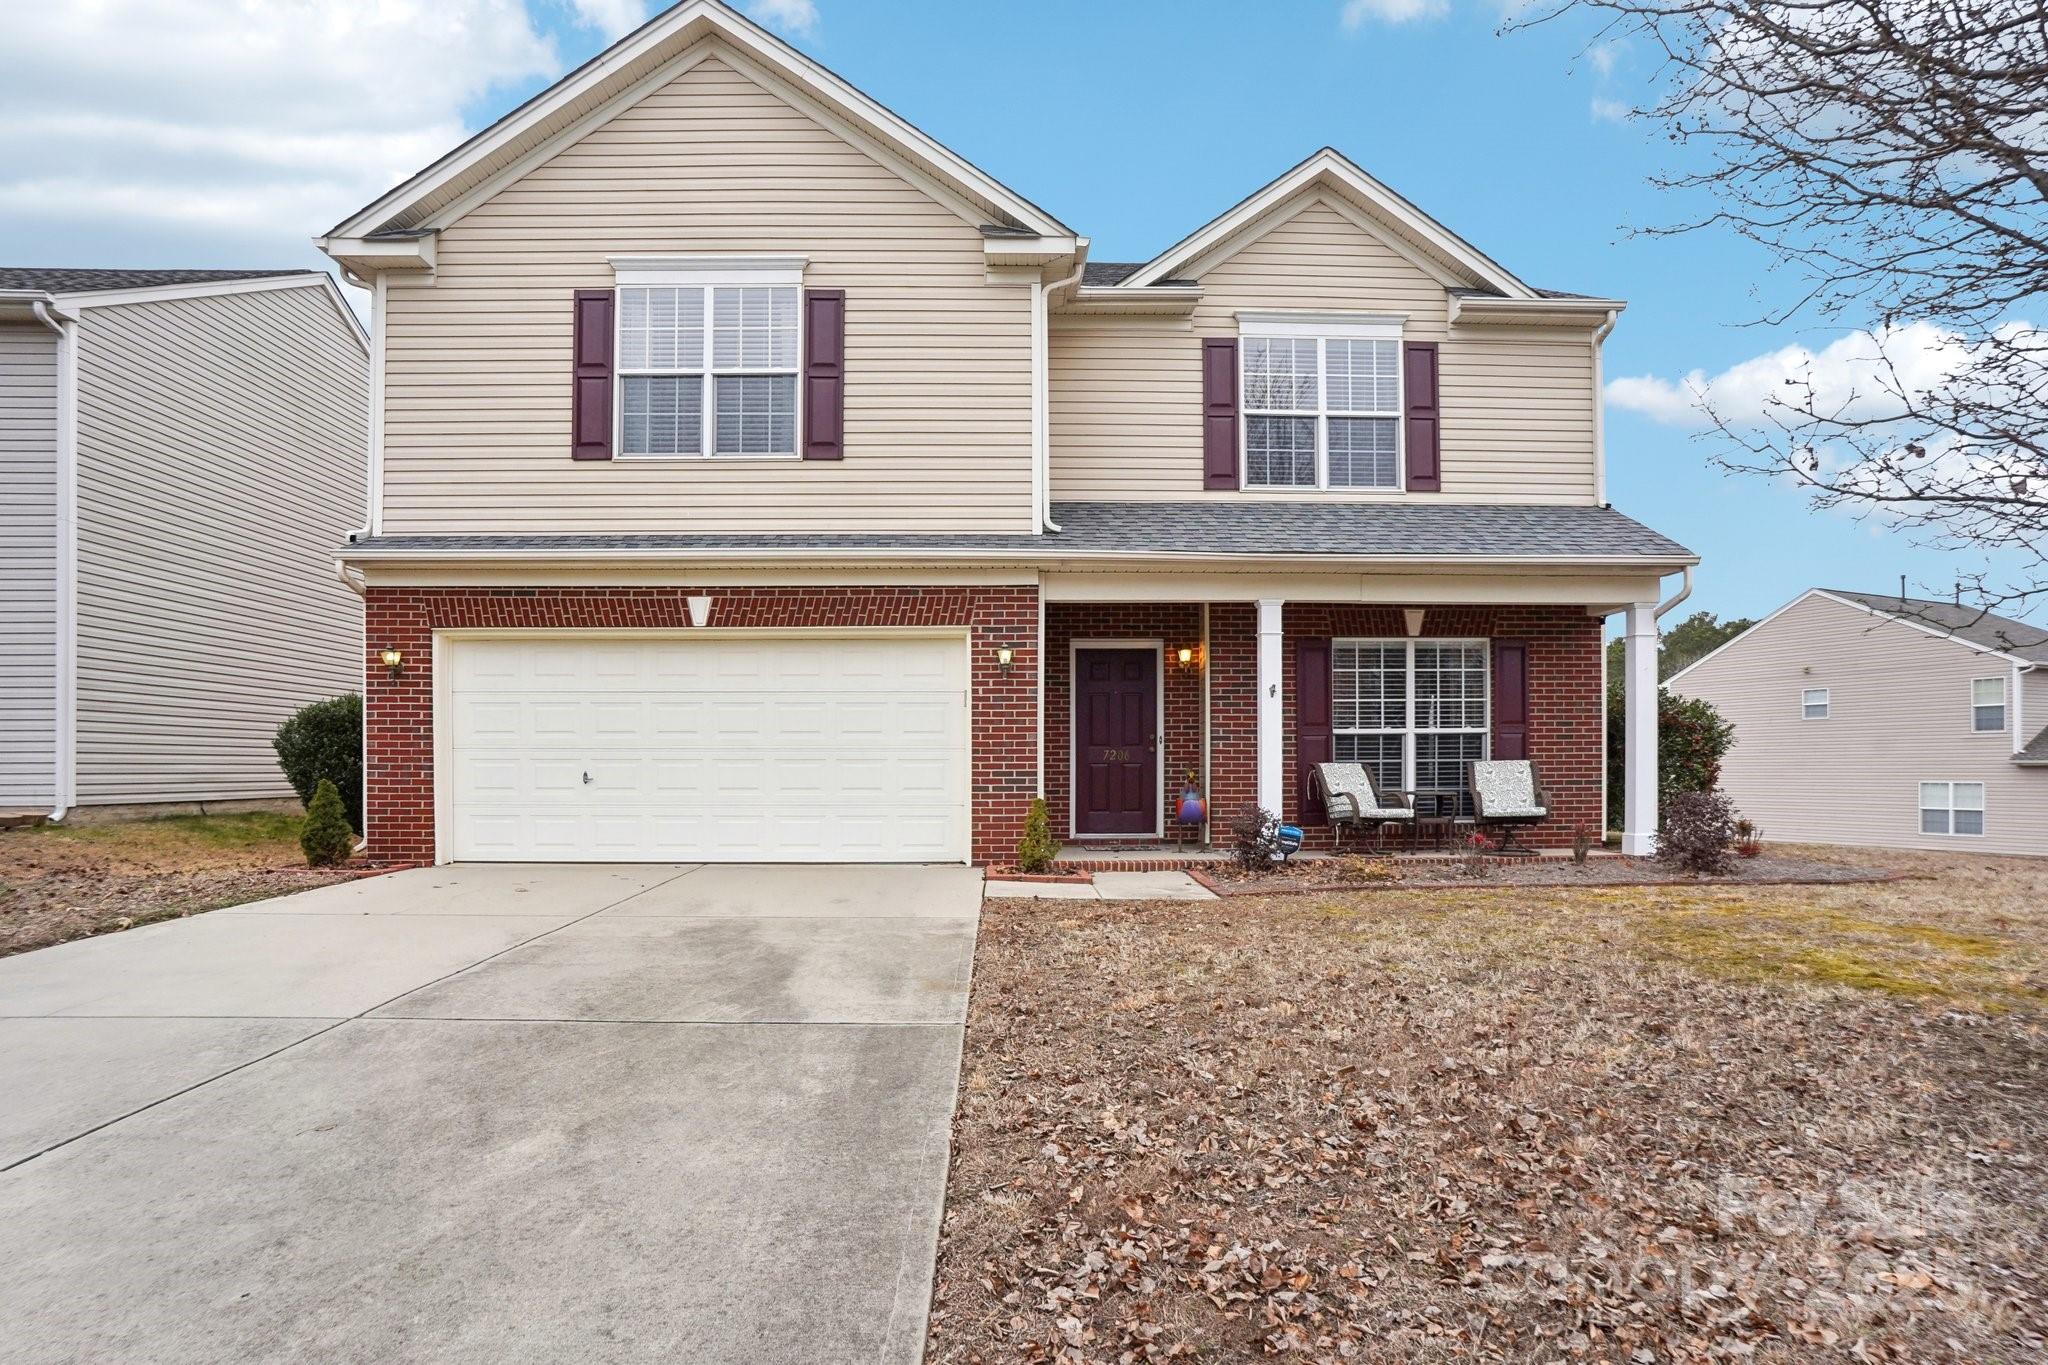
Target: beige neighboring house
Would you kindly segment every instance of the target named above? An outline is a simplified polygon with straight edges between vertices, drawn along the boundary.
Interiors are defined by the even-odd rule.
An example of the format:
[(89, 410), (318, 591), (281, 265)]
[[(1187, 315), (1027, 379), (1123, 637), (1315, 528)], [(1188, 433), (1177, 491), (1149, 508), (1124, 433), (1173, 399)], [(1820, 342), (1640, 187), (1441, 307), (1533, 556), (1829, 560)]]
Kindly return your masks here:
[(1769, 839), (1954, 851), (2048, 854), (2048, 631), (1949, 602), (1814, 588), (1667, 681), (1672, 692), (1712, 702), (1736, 727), (1736, 746), (1723, 765), (1722, 788)]
[(0, 811), (61, 816), (73, 811), (290, 798), (270, 745), (276, 726), (298, 706), (360, 687), (361, 620), (358, 602), (335, 577), (330, 546), (364, 522), (368, 399), (367, 336), (324, 271), (0, 269)]
[[(1061, 838), (1145, 859), (1228, 837), (1228, 818), (1252, 801), (1332, 840), (1311, 778), (1319, 760), (1356, 761), (1449, 814), (1463, 807), (1470, 760), (1531, 759), (1555, 799), (1533, 841), (1559, 847), (1603, 819), (1602, 618), (1626, 613), (1632, 667), (1630, 789), (1654, 794), (1656, 616), (1697, 557), (1607, 504), (1599, 358), (1622, 301), (1536, 287), (1333, 149), (1318, 150), (1262, 186), (1211, 185), (1217, 215), (1144, 260), (1098, 260), (1087, 236), (729, 7), (691, 0), (674, 6), (325, 233), (319, 245), (373, 295), (373, 493), (367, 534), (331, 542), (366, 611), (366, 831), (373, 860), (1000, 861), (1013, 857), (1032, 799), (1042, 795)], [(1642, 852), (1654, 837), (1654, 800), (1632, 808), (1625, 840)], [(1208, 796), (1209, 824), (1178, 819), (1187, 785)]]

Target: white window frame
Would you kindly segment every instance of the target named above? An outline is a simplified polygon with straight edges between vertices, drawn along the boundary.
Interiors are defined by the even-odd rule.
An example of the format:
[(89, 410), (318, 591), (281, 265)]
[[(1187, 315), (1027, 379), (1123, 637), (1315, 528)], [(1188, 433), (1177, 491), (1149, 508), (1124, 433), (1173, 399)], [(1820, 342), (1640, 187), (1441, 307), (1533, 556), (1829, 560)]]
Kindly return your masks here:
[[(1965, 838), (1984, 837), (1988, 832), (1988, 785), (1981, 781), (1956, 781), (1934, 780), (1920, 782), (1916, 789), (1916, 831), (1924, 837)], [(1960, 810), (1973, 810), (1980, 816), (1980, 827), (1977, 831), (1958, 831), (1955, 827), (1955, 815)], [(1925, 828), (1925, 813), (1936, 810), (1944, 812), (1948, 828), (1940, 831), (1931, 831)], [(1956, 805), (1956, 788), (1975, 788), (1978, 804), (1972, 808)], [(1943, 804), (1933, 805), (1927, 804), (1929, 788), (1942, 788)]]
[[(1800, 704), (1802, 721), (1827, 720), (1831, 718), (1831, 690), (1826, 687), (1802, 689)], [(1816, 703), (1820, 709), (1818, 714), (1814, 714), (1811, 709)], [(1818, 704), (1811, 700), (1816, 695), (1819, 699)]]
[[(1238, 391), (1241, 396), (1249, 392), (1245, 379), (1246, 341), (1254, 339), (1309, 339), (1315, 341), (1319, 404), (1315, 410), (1261, 409), (1254, 413), (1248, 402), (1240, 401), (1238, 419), (1240, 491), (1256, 493), (1300, 493), (1314, 491), (1388, 495), (1406, 490), (1405, 353), (1401, 345), (1405, 317), (1390, 315), (1265, 313), (1242, 311), (1236, 315), (1239, 326)], [(1328, 343), (1333, 340), (1389, 340), (1395, 343), (1394, 406), (1390, 412), (1331, 412), (1327, 364)], [(1249, 481), (1249, 421), (1253, 416), (1306, 417), (1314, 421), (1316, 482), (1313, 486), (1254, 484)], [(1330, 486), (1328, 424), (1332, 417), (1393, 419), (1395, 438), (1393, 482), (1382, 486)]]
[[(1970, 723), (1972, 734), (2004, 734), (2008, 728), (2010, 716), (2010, 698), (2006, 678), (2002, 675), (1973, 678), (1970, 685)], [(1978, 724), (1978, 711), (1990, 707), (1993, 703), (1982, 703), (1977, 700), (1977, 688), (1984, 683), (1995, 683), (1999, 690), (1999, 700), (1995, 703), (1999, 712), (1999, 724), (1994, 727), (1985, 727)]]
[[(722, 463), (800, 460), (803, 446), (803, 360), (805, 353), (805, 315), (801, 290), (806, 259), (801, 257), (763, 256), (655, 257), (611, 256), (615, 291), (637, 288), (696, 288), (703, 293), (703, 354), (701, 358), (702, 412), (699, 449), (695, 452), (659, 453), (628, 453), (623, 450), (624, 385), (628, 377), (671, 376), (693, 372), (670, 369), (627, 369), (622, 363), (621, 330), (624, 312), (615, 297), (613, 313), (613, 426), (610, 445), (615, 458), (633, 461), (693, 460)], [(797, 290), (796, 363), (794, 370), (746, 368), (721, 370), (714, 367), (714, 290), (720, 287), (788, 287)], [(721, 376), (794, 374), (792, 448), (789, 452), (727, 454), (716, 452), (716, 379)]]
[[(1484, 638), (1444, 637), (1344, 637), (1331, 639), (1331, 662), (1332, 742), (1338, 735), (1359, 736), (1402, 735), (1401, 790), (1416, 792), (1418, 736), (1425, 734), (1479, 734), (1482, 738), (1482, 760), (1491, 756), (1492, 656), (1491, 640)], [(1335, 723), (1335, 652), (1341, 647), (1381, 647), (1396, 646), (1404, 647), (1404, 727), (1398, 729), (1380, 728), (1338, 727)], [(1478, 648), (1481, 656), (1484, 688), (1481, 725), (1477, 727), (1421, 727), (1416, 724), (1416, 652), (1418, 647), (1451, 647)]]

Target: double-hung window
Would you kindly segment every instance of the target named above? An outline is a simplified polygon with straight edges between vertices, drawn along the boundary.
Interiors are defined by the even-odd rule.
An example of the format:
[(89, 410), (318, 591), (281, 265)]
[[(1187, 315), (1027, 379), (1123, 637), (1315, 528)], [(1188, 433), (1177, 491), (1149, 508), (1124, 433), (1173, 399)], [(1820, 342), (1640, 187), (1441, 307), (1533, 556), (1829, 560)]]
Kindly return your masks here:
[(1983, 835), (1985, 831), (1985, 785), (1979, 782), (1921, 782), (1919, 786), (1920, 829), (1923, 834), (1944, 835)]
[(617, 453), (624, 457), (794, 457), (797, 453), (800, 334), (800, 270), (774, 263), (759, 269), (635, 267), (617, 263)]
[(1400, 320), (1241, 314), (1239, 320), (1245, 487), (1257, 489), (1399, 489), (1402, 485)]
[(1802, 718), (1806, 720), (1815, 720), (1828, 719), (1830, 714), (1830, 690), (1826, 688), (1810, 688), (1802, 690), (1801, 707)]
[(1486, 641), (1344, 639), (1332, 643), (1333, 755), (1337, 761), (1362, 763), (1384, 792), (1408, 791), (1454, 797), (1459, 813), (1471, 814), (1465, 764), (1489, 756), (1489, 647)]
[(1974, 732), (2003, 732), (2006, 727), (2006, 680), (2000, 677), (1974, 679), (1972, 683), (1972, 727)]

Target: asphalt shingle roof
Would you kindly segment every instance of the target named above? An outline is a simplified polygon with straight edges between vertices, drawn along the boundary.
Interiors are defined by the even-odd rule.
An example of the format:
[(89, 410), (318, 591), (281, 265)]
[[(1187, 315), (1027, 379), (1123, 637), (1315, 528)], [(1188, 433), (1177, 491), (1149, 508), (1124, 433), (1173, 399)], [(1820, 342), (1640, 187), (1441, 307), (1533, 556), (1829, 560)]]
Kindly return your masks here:
[(253, 270), (121, 269), (0, 267), (0, 289), (42, 291), (55, 294), (221, 282), (315, 273), (305, 269), (257, 269)]
[(1596, 506), (1252, 503), (1221, 500), (1131, 503), (1081, 502), (1054, 504), (1058, 534), (763, 534), (657, 533), (618, 535), (531, 535), (385, 536), (356, 541), (359, 550), (396, 552), (757, 550), (1014, 552), (1029, 561), (1098, 554), (1235, 555), (1313, 558), (1380, 556), (1412, 557), (1424, 560), (1485, 556), (1683, 560), (1693, 558), (1683, 546), (1610, 508)]
[(1828, 588), (1827, 592), (1871, 609), (1939, 631), (1984, 648), (2003, 652), (2025, 661), (2048, 662), (2048, 631), (1969, 606), (1951, 602)]
[(1084, 266), (1083, 284), (1087, 286), (1111, 286), (1119, 284), (1143, 268), (1144, 262), (1105, 262), (1089, 261)]
[(2014, 763), (2029, 766), (2048, 766), (2048, 728), (2044, 728), (2012, 758)]

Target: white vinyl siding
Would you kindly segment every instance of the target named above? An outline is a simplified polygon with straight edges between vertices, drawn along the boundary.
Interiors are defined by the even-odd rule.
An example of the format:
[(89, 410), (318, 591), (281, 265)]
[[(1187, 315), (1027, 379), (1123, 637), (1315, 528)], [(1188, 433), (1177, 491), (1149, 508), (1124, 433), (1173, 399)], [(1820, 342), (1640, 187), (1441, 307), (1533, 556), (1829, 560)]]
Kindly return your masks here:
[(1803, 689), (1801, 696), (1801, 710), (1802, 718), (1808, 720), (1824, 720), (1830, 717), (1831, 703), (1829, 689), (1823, 688)]
[[(718, 56), (708, 57), (515, 181), (439, 233), (434, 283), (393, 281), (388, 294), (384, 514), (387, 533), (716, 531), (1023, 532), (1032, 528), (1032, 290), (988, 281), (979, 227)], [(572, 291), (615, 287), (614, 255), (801, 255), (805, 286), (846, 290), (843, 460), (570, 460)], [(774, 395), (745, 394), (739, 410), (773, 433), (779, 421)]]
[(1490, 726), (1489, 687), (1489, 646), (1483, 641), (1340, 639), (1332, 642), (1333, 756), (1339, 761), (1364, 763), (1383, 792), (1411, 791), (1453, 801), (1462, 813), (1470, 813), (1464, 764), (1487, 758)]
[[(1313, 190), (1274, 214), (1264, 235), (1200, 275), (1203, 297), (1190, 317), (1054, 313), (1049, 337), (1052, 488), (1059, 500), (1163, 500), (1228, 497), (1203, 491), (1200, 338), (1239, 336), (1238, 311), (1270, 309), (1399, 314), (1404, 341), (1439, 342), (1442, 490), (1430, 502), (1592, 503), (1598, 500), (1594, 453), (1597, 401), (1590, 333), (1579, 329), (1449, 325), (1445, 288), (1386, 238), (1368, 232)], [(1379, 489), (1305, 489), (1247, 492), (1261, 499), (1381, 499), (1406, 495)]]
[(49, 807), (55, 796), (56, 652), (57, 350), (55, 334), (41, 325), (0, 325), (0, 807)]
[(2006, 679), (2002, 676), (1972, 680), (1972, 730), (1979, 733), (2002, 732), (2006, 729)]
[(1982, 836), (1985, 832), (1985, 789), (1983, 783), (1945, 782), (1921, 782), (1919, 786), (1920, 833), (1928, 835)]
[[(2011, 672), (2009, 661), (1820, 595), (1811, 594), (1748, 632), (1668, 684), (1675, 694), (1709, 700), (1735, 727), (1735, 746), (1723, 761), (1721, 785), (1742, 814), (1764, 828), (1770, 840), (2003, 853), (2048, 854), (2048, 769), (2014, 764), (2013, 749), (2048, 725), (2048, 688), (2038, 685), (2043, 671), (2022, 674), (2026, 698), (2018, 718), (2021, 731), (1973, 733), (1965, 711), (1975, 679)], [(1923, 781), (1976, 783), (1984, 786), (1985, 833), (1965, 839), (1922, 833), (1917, 795)], [(1803, 721), (1798, 701), (1803, 688), (1825, 685), (1831, 692), (1832, 718), (1825, 725)]]
[(301, 704), (361, 689), (362, 603), (337, 580), (332, 559), (348, 533), (363, 524), (367, 373), (364, 353), (320, 287), (88, 308), (79, 326), (79, 486), (78, 795), (81, 805), (289, 797), (270, 743), (277, 725)]

